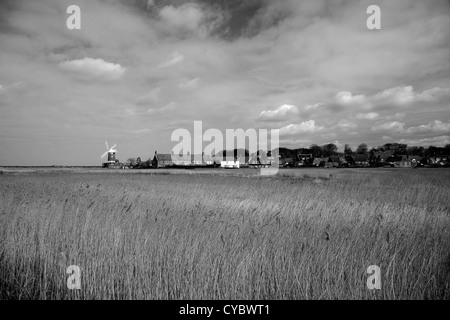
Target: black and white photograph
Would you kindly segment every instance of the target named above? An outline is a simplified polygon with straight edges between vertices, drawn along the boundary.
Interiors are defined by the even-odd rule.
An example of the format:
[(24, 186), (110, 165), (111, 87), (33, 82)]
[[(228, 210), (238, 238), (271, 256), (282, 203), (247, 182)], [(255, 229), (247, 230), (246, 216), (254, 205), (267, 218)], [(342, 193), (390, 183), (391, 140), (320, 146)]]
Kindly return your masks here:
[(142, 300), (165, 303), (166, 316), (216, 318), (248, 315), (281, 318), (279, 302), (290, 308), (312, 300), (450, 300), (450, 0), (0, 0), (0, 300)]

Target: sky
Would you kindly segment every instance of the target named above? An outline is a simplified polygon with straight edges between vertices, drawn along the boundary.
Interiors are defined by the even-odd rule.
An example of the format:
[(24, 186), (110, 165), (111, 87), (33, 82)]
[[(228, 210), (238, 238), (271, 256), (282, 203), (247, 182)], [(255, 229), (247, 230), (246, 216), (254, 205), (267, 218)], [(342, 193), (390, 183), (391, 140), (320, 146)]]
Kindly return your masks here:
[[(202, 121), (203, 129), (280, 129), (280, 146), (291, 148), (308, 147), (312, 144), (336, 143), (342, 151), (345, 143), (355, 148), (361, 142), (373, 147), (393, 142), (427, 146), (442, 146), (450, 143), (450, 13), (450, 0), (378, 0), (363, 1), (345, 0), (276, 0), (183, 1), (177, 0), (0, 0), (0, 165), (100, 165), (106, 139), (110, 145), (117, 144), (117, 158), (123, 162), (132, 157), (150, 158), (156, 151), (168, 154), (176, 143), (171, 141), (171, 132), (182, 127), (193, 132), (194, 121)], [(68, 5), (78, 5), (81, 10), (81, 30), (69, 30), (66, 26)], [(369, 30), (365, 23), (370, 16), (366, 11), (371, 4), (381, 7), (381, 30)]]

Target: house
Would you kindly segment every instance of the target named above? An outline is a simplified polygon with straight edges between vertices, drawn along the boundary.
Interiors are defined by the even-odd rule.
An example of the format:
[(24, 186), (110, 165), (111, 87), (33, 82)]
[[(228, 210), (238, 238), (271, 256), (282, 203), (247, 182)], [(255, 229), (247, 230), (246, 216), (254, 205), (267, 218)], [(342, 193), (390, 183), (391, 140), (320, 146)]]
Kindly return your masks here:
[(327, 161), (325, 165), (325, 167), (340, 167), (345, 161), (344, 159), (344, 161), (338, 156), (330, 156)]
[(240, 167), (240, 163), (239, 160), (234, 160), (236, 161), (231, 160), (228, 160), (224, 161), (220, 161), (220, 165), (222, 168), (233, 169), (238, 169)]
[(421, 156), (415, 155), (411, 155), (407, 157), (409, 158), (407, 159), (410, 159), (412, 163), (413, 166), (422, 165), (422, 161), (423, 157)]
[(405, 155), (400, 155), (396, 156), (393, 156), (387, 159), (386, 162), (390, 164), (392, 167), (401, 168), (409, 168), (413, 167), (413, 163), (411, 159), (407, 159), (409, 158)]
[(404, 155), (402, 155), (401, 158), (401, 160), (394, 162), (394, 167), (399, 168), (409, 168), (413, 167), (413, 163), (411, 159), (408, 159), (408, 157)]
[(252, 167), (266, 167), (270, 166), (273, 161), (274, 163), (274, 157), (267, 155), (269, 154), (262, 150), (260, 150), (251, 155), (248, 162), (248, 165)]
[(412, 161), (420, 162), (421, 161), (423, 157), (418, 155), (409, 155), (408, 158), (409, 159)]
[(393, 156), (393, 155), (392, 151), (375, 151), (374, 154), (375, 157), (377, 162), (380, 163), (385, 163), (387, 159)]
[(309, 159), (313, 158), (312, 155), (313, 154), (302, 154), (301, 153), (297, 154), (297, 156), (298, 160), (305, 161)]
[(152, 167), (155, 168), (168, 167), (173, 165), (172, 156), (171, 154), (157, 154), (157, 151), (155, 151), (155, 154), (152, 161)]
[(291, 157), (285, 157), (287, 158), (282, 158), (281, 163), (282, 166), (289, 167), (294, 166), (294, 159)]
[(314, 158), (313, 162), (313, 166), (320, 167), (324, 167), (326, 162), (329, 160), (326, 158)]
[(311, 165), (314, 159), (313, 158), (312, 154), (304, 154), (298, 153), (297, 156), (297, 161), (295, 164), (296, 166), (300, 166)]
[(209, 155), (203, 155), (203, 163), (206, 165), (214, 165), (215, 162), (213, 156)]
[(357, 154), (351, 156), (353, 164), (359, 167), (368, 167), (369, 165), (369, 157), (366, 155), (361, 154)]
[(185, 154), (179, 155), (172, 154), (171, 157), (171, 158), (173, 165), (178, 166), (187, 166), (191, 165), (191, 157), (189, 154), (183, 155)]
[(437, 157), (433, 157), (429, 158), (432, 165), (437, 165), (444, 166), (448, 161), (447, 162), (447, 157), (443, 156), (435, 156)]
[(387, 163), (393, 167), (396, 162), (399, 162), (403, 160), (403, 156), (392, 156), (387, 159), (386, 158), (386, 163)]

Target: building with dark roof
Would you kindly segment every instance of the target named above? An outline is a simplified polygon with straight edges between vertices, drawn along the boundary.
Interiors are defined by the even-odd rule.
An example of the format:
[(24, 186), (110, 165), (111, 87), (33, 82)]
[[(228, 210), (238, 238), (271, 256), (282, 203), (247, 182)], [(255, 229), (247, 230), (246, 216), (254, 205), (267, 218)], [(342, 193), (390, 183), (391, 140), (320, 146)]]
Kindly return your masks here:
[(173, 165), (174, 163), (172, 159), (172, 155), (170, 154), (158, 154), (156, 150), (155, 153), (155, 154), (152, 160), (152, 167), (155, 168), (168, 167)]

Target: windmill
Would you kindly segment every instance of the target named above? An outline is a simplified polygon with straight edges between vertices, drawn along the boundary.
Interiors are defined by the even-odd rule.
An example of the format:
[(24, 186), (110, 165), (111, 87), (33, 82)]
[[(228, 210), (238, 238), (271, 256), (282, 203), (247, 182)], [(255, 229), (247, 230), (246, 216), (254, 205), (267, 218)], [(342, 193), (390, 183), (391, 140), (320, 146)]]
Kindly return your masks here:
[(114, 149), (117, 145), (116, 143), (113, 147), (109, 148), (107, 141), (105, 142), (106, 146), (106, 150), (108, 150), (100, 157), (103, 158), (107, 155), (107, 160), (104, 164), (103, 162), (103, 167), (107, 167), (109, 165), (114, 164), (117, 162), (115, 158), (115, 154), (117, 151), (118, 150)]

